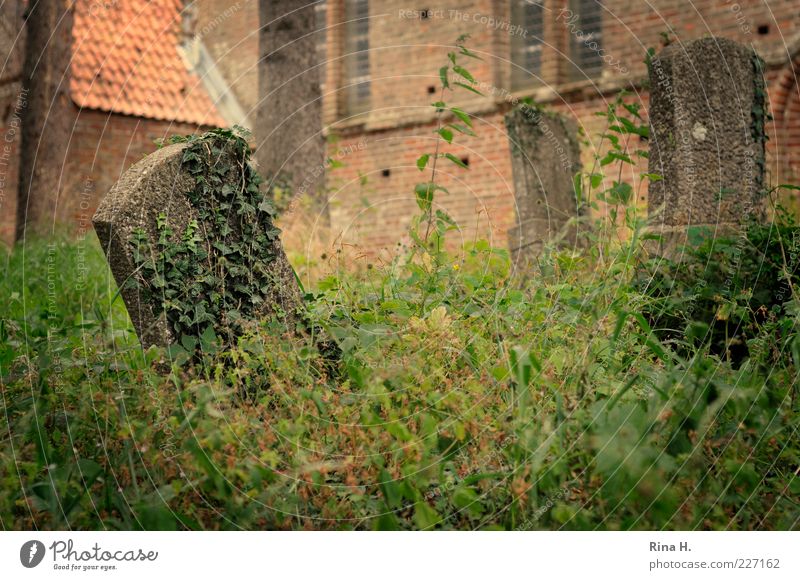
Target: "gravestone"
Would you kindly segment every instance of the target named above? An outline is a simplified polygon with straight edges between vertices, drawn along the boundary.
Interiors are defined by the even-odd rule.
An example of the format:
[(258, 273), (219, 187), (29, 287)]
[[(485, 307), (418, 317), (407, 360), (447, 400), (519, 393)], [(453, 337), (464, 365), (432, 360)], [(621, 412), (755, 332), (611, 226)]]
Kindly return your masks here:
[(243, 139), (230, 133), (212, 132), (202, 137), (164, 147), (132, 166), (101, 202), (93, 218), (93, 224), (138, 336), (144, 347), (170, 345), (189, 335), (199, 336), (211, 329), (223, 342), (230, 343), (253, 321), (265, 316), (277, 316), (290, 331), (297, 321), (302, 298), (295, 276), (282, 248), (277, 229), (272, 224), (272, 207), (259, 190), (259, 178), (249, 163), (249, 148)]
[(767, 119), (766, 91), (760, 61), (752, 49), (727, 39), (711, 37), (666, 47), (650, 64), (650, 134), (649, 172), (661, 177), (649, 184), (648, 211), (654, 232), (660, 235), (662, 250), (684, 243), (689, 231), (716, 234), (734, 231), (748, 218), (761, 216), (762, 208), (758, 198), (764, 189), (765, 169), (765, 126)]
[(572, 120), (556, 113), (546, 112), (523, 103), (508, 113), (505, 118), (511, 152), (516, 211), (516, 225), (507, 232), (513, 266), (523, 271), (529, 269), (533, 261), (541, 252), (545, 243), (564, 233), (563, 244), (575, 245), (578, 225), (574, 222), (564, 231), (569, 221), (580, 216), (572, 178), (580, 169), (580, 149), (577, 140), (577, 128)]

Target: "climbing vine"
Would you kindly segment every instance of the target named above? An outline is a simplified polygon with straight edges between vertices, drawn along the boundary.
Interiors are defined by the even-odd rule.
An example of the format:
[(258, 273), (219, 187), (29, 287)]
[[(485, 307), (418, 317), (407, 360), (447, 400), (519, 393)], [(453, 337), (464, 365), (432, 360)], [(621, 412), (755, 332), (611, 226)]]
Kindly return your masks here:
[(764, 178), (766, 167), (765, 151), (768, 138), (766, 127), (772, 117), (769, 112), (767, 90), (764, 78), (764, 60), (753, 50), (752, 57), (754, 72), (754, 95), (752, 111), (751, 134), (757, 148), (757, 157), (755, 161), (757, 168), (757, 185), (760, 193), (764, 193)]
[(270, 265), (276, 258), (276, 241), (280, 230), (272, 222), (275, 211), (273, 204), (260, 190), (261, 178), (250, 164), (250, 152), (243, 129), (230, 130), (214, 130), (204, 134), (172, 139), (172, 143), (186, 143), (181, 162), (182, 168), (194, 178), (194, 187), (185, 195), (197, 214), (183, 232), (174, 232), (165, 214), (158, 216), (156, 241), (151, 244), (145, 231), (137, 229), (132, 240), (135, 264), (139, 275), (135, 281), (143, 295), (143, 299), (153, 305), (156, 312), (163, 312), (175, 337), (185, 343), (196, 344), (192, 337), (232, 337), (239, 333), (248, 313), (260, 310), (270, 296)]

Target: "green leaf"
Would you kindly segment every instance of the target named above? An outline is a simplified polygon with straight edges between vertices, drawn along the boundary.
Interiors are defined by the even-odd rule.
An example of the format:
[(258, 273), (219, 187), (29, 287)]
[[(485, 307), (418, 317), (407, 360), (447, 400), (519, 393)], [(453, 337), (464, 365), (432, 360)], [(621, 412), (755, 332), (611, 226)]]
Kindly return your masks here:
[(485, 96), (483, 93), (471, 86), (461, 82), (454, 82), (453, 84), (481, 96)]
[(463, 134), (475, 137), (476, 133), (471, 129), (463, 125), (454, 123), (451, 123), (445, 126)]
[(453, 132), (446, 127), (442, 127), (437, 130), (437, 132), (448, 144), (452, 143), (453, 137)]
[(484, 510), (483, 506), (480, 503), (480, 498), (478, 494), (474, 489), (460, 485), (453, 493), (452, 500), (453, 505), (460, 510), (465, 510), (474, 517), (479, 517), (483, 514)]
[(441, 523), (442, 519), (438, 512), (424, 501), (421, 501), (416, 504), (415, 509), (414, 520), (418, 528), (422, 530), (429, 530)]
[(374, 527), (375, 531), (397, 531), (401, 530), (396, 517), (393, 513), (384, 513), (378, 517)]
[(469, 115), (465, 112), (459, 108), (455, 107), (451, 107), (449, 110), (455, 115), (469, 127), (472, 129), (473, 125)]
[(419, 170), (422, 171), (425, 169), (430, 158), (430, 154), (425, 154), (421, 156), (417, 160), (416, 164)]
[(615, 161), (621, 161), (629, 164), (633, 164), (633, 162), (627, 154), (622, 153), (615, 151), (609, 151), (606, 155), (600, 162), (600, 166), (605, 166)]
[(276, 211), (272, 202), (268, 199), (264, 199), (258, 206), (258, 210), (262, 212), (266, 213), (271, 216), (276, 216)]
[(431, 208), (435, 189), (433, 183), (420, 183), (415, 186), (415, 191), (417, 203), (420, 209), (424, 211), (428, 211)]
[(469, 71), (458, 65), (455, 65), (452, 67), (454, 72), (465, 79), (471, 83), (476, 83), (474, 78)]
[(465, 169), (469, 169), (469, 168), (462, 160), (450, 153), (446, 153), (445, 156), (446, 158), (455, 164)]
[(445, 212), (441, 210), (437, 210), (436, 215), (437, 231), (442, 235), (447, 231), (459, 228), (458, 227), (457, 222)]
[(615, 182), (611, 189), (608, 191), (609, 195), (608, 200), (610, 203), (622, 205), (628, 205), (633, 197), (633, 190), (631, 185), (625, 182)]
[(384, 497), (387, 506), (391, 509), (396, 509), (401, 506), (402, 496), (398, 484), (385, 469), (382, 469), (380, 473), (380, 488)]
[(480, 56), (461, 45), (459, 45), (460, 50), (461, 54), (470, 58), (476, 59), (479, 60), (483, 60)]
[(449, 66), (444, 66), (440, 68), (439, 74), (441, 83), (443, 88), (450, 88), (448, 77)]
[(441, 210), (437, 210), (436, 215), (437, 219), (447, 224), (452, 226), (457, 227), (457, 223), (450, 215), (445, 212)]

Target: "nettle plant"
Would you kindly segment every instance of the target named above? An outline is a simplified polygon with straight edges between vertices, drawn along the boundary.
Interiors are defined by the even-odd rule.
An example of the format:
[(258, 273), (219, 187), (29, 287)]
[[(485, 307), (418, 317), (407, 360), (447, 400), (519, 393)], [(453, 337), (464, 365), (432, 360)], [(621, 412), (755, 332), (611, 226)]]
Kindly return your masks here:
[[(467, 165), (453, 153), (443, 151), (444, 146), (452, 144), (457, 134), (476, 137), (470, 115), (458, 107), (449, 104), (444, 100), (447, 93), (452, 93), (457, 89), (484, 96), (477, 88), (475, 79), (468, 69), (463, 66), (462, 61), (466, 58), (480, 60), (480, 57), (465, 46), (465, 42), (469, 39), (469, 35), (461, 35), (456, 41), (456, 51), (448, 52), (448, 64), (439, 69), (440, 89), (440, 98), (432, 104), (437, 113), (436, 142), (434, 151), (422, 154), (417, 160), (417, 166), (421, 173), (430, 168), (430, 179), (415, 186), (416, 201), (422, 213), (415, 218), (410, 229), (410, 235), (419, 249), (429, 253), (432, 247), (439, 251), (441, 247), (441, 242), (446, 232), (458, 227), (454, 219), (441, 209), (434, 210), (434, 200), (436, 192), (449, 193), (447, 189), (437, 182), (438, 160), (443, 159), (463, 169), (468, 169)], [(431, 243), (430, 237), (432, 233), (436, 234), (435, 243)], [(420, 236), (421, 226), (424, 222), (424, 233)]]
[[(593, 238), (589, 247), (601, 253), (613, 243), (608, 238), (618, 238), (620, 227), (633, 233), (629, 247), (632, 251), (636, 246), (646, 222), (636, 203), (638, 195), (647, 180), (654, 181), (661, 179), (659, 175), (641, 172), (637, 190), (625, 177), (626, 170), (636, 167), (639, 160), (648, 160), (648, 151), (633, 146), (641, 139), (646, 140), (650, 134), (649, 124), (642, 117), (640, 104), (625, 102), (630, 95), (627, 91), (621, 91), (605, 110), (594, 114), (606, 119), (606, 125), (595, 148), (594, 162), (589, 172), (580, 171), (574, 177), (574, 189), (579, 207), (588, 206), (597, 215), (602, 215), (600, 203), (605, 205), (609, 219), (599, 218), (593, 232), (588, 231), (587, 235)], [(598, 236), (604, 229), (607, 236)]]
[(165, 313), (169, 325), (175, 336), (191, 351), (197, 343), (196, 338), (226, 337), (230, 332), (239, 333), (244, 320), (243, 313), (260, 310), (269, 297), (270, 287), (264, 283), (270, 278), (269, 266), (276, 258), (275, 243), (280, 231), (272, 222), (275, 212), (272, 202), (260, 189), (261, 178), (250, 163), (250, 152), (245, 130), (237, 127), (232, 130), (214, 130), (201, 135), (172, 138), (171, 143), (187, 143), (181, 163), (195, 179), (194, 187), (186, 194), (190, 203), (197, 211), (197, 219), (191, 220), (183, 233), (173, 231), (165, 213), (159, 216), (157, 222), (158, 239), (152, 247), (144, 230), (135, 231), (133, 240), (135, 265), (139, 274), (136, 280), (130, 280), (142, 293), (143, 299), (157, 306), (157, 310)]

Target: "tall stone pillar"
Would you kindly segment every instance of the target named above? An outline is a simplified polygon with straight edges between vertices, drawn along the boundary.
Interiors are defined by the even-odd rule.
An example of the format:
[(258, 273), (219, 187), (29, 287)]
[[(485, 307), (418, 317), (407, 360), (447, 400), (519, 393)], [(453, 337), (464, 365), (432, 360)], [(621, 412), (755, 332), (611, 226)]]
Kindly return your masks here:
[(761, 70), (761, 62), (752, 49), (727, 39), (713, 37), (667, 46), (650, 64), (650, 143), (649, 172), (661, 176), (649, 185), (648, 210), (653, 230), (662, 236), (661, 249), (682, 245), (691, 229), (707, 235), (717, 235), (736, 231), (749, 217), (762, 215), (760, 199), (765, 179), (765, 157), (766, 91)]
[[(580, 149), (577, 139), (577, 128), (572, 120), (556, 113), (546, 112), (532, 106), (522, 104), (511, 111), (505, 117), (512, 157), (513, 180), (515, 192), (516, 225), (507, 232), (512, 261), (515, 267), (523, 271), (529, 268), (531, 262), (540, 254), (545, 243), (560, 233), (571, 219), (580, 215), (572, 178), (580, 169)], [(565, 236), (565, 243), (572, 244), (576, 242), (577, 227), (571, 227)]]

